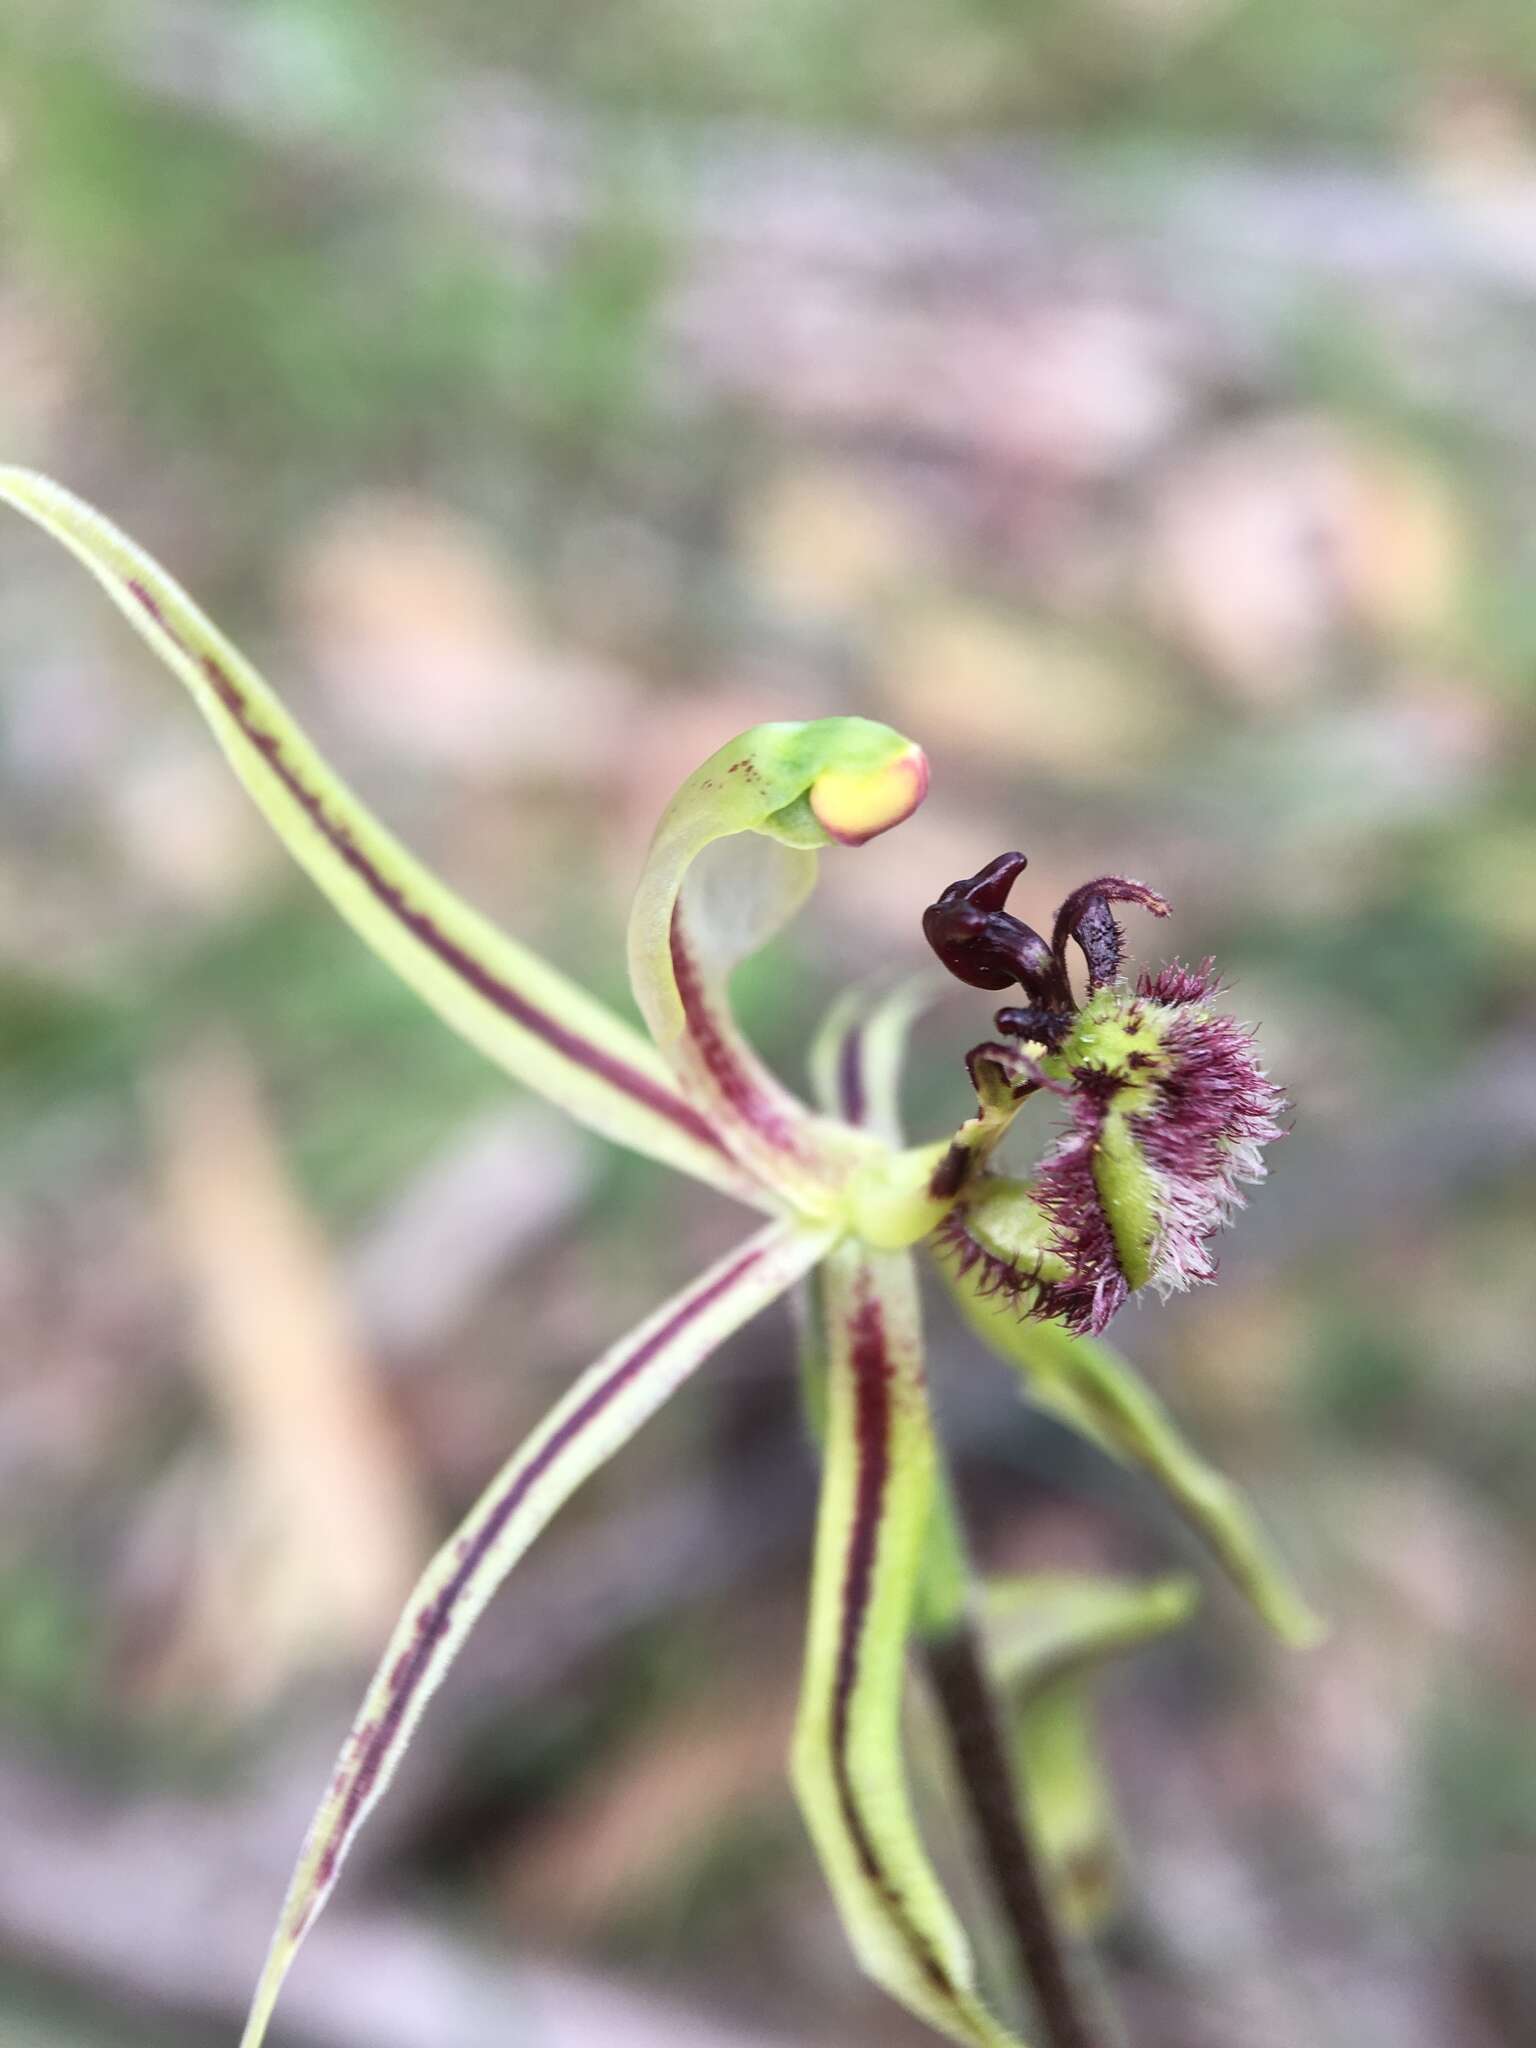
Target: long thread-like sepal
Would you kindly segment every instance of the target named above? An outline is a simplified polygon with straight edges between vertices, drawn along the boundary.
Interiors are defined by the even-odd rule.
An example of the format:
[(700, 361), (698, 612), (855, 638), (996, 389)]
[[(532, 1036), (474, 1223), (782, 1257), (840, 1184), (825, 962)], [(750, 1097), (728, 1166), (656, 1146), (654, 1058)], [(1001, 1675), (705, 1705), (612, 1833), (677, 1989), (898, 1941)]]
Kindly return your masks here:
[(287, 847), (362, 938), (462, 1035), (510, 1073), (613, 1141), (674, 1166), (759, 1207), (776, 1207), (731, 1155), (707, 1115), (686, 1098), (646, 1038), (574, 982), (495, 929), (411, 856), (327, 765), (258, 673), (157, 563), (106, 519), (61, 487), (28, 471), (0, 467), (0, 496), (79, 558), (197, 703), (240, 779)]
[(279, 1989), (296, 1952), (336, 1882), (341, 1863), (367, 1816), (385, 1790), (427, 1703), (476, 1620), (522, 1554), (579, 1484), (619, 1449), (721, 1342), (802, 1276), (828, 1250), (828, 1234), (774, 1224), (726, 1257), (613, 1347), (582, 1376), (506, 1464), (423, 1575), (374, 1676), (300, 1854), (247, 2023), (241, 2048), (260, 2048)]

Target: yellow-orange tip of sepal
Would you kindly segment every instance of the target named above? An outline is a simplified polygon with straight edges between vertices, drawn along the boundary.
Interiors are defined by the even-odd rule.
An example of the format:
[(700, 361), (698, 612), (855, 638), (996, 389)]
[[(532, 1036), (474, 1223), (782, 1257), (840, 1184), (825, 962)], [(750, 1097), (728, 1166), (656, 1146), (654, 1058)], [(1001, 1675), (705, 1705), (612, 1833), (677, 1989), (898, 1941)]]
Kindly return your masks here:
[(852, 771), (830, 768), (811, 784), (808, 803), (817, 821), (833, 840), (856, 847), (903, 822), (923, 802), (929, 784), (929, 766), (923, 750), (915, 743), (894, 760), (877, 769)]

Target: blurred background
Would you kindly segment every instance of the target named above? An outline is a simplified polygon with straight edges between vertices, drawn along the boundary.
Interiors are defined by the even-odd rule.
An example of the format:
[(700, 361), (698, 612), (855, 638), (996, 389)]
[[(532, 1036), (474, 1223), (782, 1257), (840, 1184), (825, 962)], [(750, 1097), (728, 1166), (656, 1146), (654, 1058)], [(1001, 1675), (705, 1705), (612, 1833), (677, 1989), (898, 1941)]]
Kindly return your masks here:
[[(1115, 1334), (1260, 1506), (1334, 1630), (1306, 1659), (1275, 1652), (1213, 1575), (1195, 1625), (1117, 1670), (1102, 1697), (1125, 1834), (1123, 1903), (1105, 1945), (1137, 2048), (1479, 2048), (1536, 2039), (1536, 1263), (1529, 1254), (1536, 1131), (1536, 764), (1529, 713), (1536, 663), (1536, 15), (1525, 0), (652, 0), (438, 0), (8, 0), (0, 24), (0, 448), (90, 495), (162, 557), (255, 657), (382, 814), (474, 900), (618, 1002), (626, 898), (664, 796), (705, 753), (755, 719), (859, 709), (918, 736), (935, 767), (925, 811), (863, 854), (829, 857), (814, 908), (739, 987), (749, 1026), (788, 1076), (844, 979), (921, 967), (918, 915), (940, 886), (1015, 844), (1033, 860), (1015, 907), (1037, 918), (1086, 874), (1129, 870), (1173, 897), (1173, 927), (1133, 926), (1133, 949), (1218, 955), (1295, 1101), (1295, 1132), (1224, 1255), (1220, 1289), (1126, 1313)], [(599, 1146), (512, 1090), (388, 978), (279, 853), (185, 701), (73, 566), (15, 521), (0, 547), (0, 2038), (25, 2048), (231, 2042), (293, 1853), (362, 1679), (417, 1565), (536, 1415), (603, 1345), (744, 1231), (728, 1204)], [(273, 2039), (294, 2048), (922, 2042), (855, 1974), (785, 1788), (812, 1496), (785, 1315), (757, 1324), (562, 1517), (481, 1627), (296, 1973)], [(935, 1301), (934, 1367), (978, 1547), (990, 1563), (1162, 1569), (1191, 1550), (1149, 1494), (1030, 1411)], [(987, 999), (958, 991), (922, 1025), (907, 1100), (916, 1135), (954, 1126)]]

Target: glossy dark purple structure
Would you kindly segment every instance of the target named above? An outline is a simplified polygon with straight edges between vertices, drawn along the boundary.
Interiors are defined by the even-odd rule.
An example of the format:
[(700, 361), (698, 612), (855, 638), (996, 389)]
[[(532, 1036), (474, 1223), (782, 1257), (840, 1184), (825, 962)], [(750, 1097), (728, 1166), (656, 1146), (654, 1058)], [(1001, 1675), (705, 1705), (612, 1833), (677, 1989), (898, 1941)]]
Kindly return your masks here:
[(1075, 889), (1056, 911), (1050, 942), (1003, 907), (1015, 881), (1027, 866), (1027, 856), (1015, 850), (998, 856), (973, 875), (950, 884), (923, 913), (923, 930), (930, 946), (948, 971), (970, 986), (997, 991), (1017, 984), (1028, 998), (1027, 1006), (1002, 1008), (995, 1018), (999, 1032), (1057, 1047), (1069, 1032), (1078, 1007), (1067, 966), (1067, 943), (1076, 943), (1086, 964), (1090, 994), (1118, 978), (1124, 939), (1110, 907), (1114, 902), (1132, 902), (1160, 917), (1170, 914), (1166, 900), (1145, 885), (1124, 877), (1104, 876)]

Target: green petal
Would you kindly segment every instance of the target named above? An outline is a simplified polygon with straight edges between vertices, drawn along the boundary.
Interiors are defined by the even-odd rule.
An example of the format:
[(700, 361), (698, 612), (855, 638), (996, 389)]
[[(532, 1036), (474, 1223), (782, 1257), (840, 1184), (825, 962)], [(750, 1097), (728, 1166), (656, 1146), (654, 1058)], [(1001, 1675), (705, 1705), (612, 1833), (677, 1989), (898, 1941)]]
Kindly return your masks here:
[(817, 1533), (805, 1680), (792, 1760), (796, 1791), (852, 1945), (864, 1969), (899, 2001), (953, 2040), (986, 2048), (1008, 2048), (1016, 2039), (990, 2015), (976, 1994), (970, 1947), (921, 1843), (911, 1809), (901, 1746), (902, 1681), (920, 1562), (934, 1492), (936, 1456), (924, 1382), (915, 1277), (907, 1254), (870, 1254), (847, 1246), (834, 1253), (823, 1272), (828, 1374), (823, 1487)]
[(801, 1277), (828, 1248), (828, 1234), (774, 1224), (723, 1259), (612, 1348), (573, 1385), (498, 1474), (422, 1576), (372, 1681), (299, 1857), (246, 2026), (241, 2048), (260, 2048), (278, 1992), (299, 1946), (330, 1893), (345, 1855), (389, 1781), (428, 1702), (479, 1615), (528, 1546), (579, 1484), (618, 1450), (720, 1343)]
[(1056, 1323), (1021, 1316), (1007, 1300), (985, 1292), (986, 1276), (979, 1267), (962, 1276), (952, 1258), (939, 1258), (940, 1269), (969, 1324), (992, 1350), (1021, 1371), (1030, 1394), (1121, 1462), (1148, 1473), (1207, 1544), (1265, 1622), (1291, 1647), (1307, 1647), (1319, 1641), (1324, 1627), (1300, 1593), (1240, 1493), (1184, 1440), (1164, 1406), (1125, 1360), (1101, 1341), (1072, 1335)]
[(738, 1159), (783, 1197), (807, 1213), (830, 1214), (841, 1180), (868, 1151), (843, 1125), (818, 1117), (765, 1068), (742, 1037), (731, 1013), (726, 986), (735, 964), (766, 942), (800, 906), (815, 881), (817, 850), (835, 838), (857, 844), (908, 816), (927, 787), (922, 752), (889, 728), (860, 718), (830, 718), (803, 724), (769, 724), (753, 728), (717, 752), (678, 790), (655, 835), (629, 923), (629, 963), (634, 994), (655, 1041), (690, 1100), (702, 1104)]
[(103, 517), (51, 481), (18, 469), (0, 467), (0, 496), (69, 549), (99, 581), (130, 622), (192, 694), (239, 777), (290, 851), (353, 927), (433, 1008), (492, 1060), (603, 1135), (759, 1206), (774, 1206), (734, 1161), (704, 1114), (682, 1096), (671, 1074), (644, 1037), (562, 974), (504, 936), (438, 881), (389, 834), (327, 766), (258, 674), (157, 564)]
[(952, 1148), (944, 1141), (901, 1151), (900, 1076), (911, 1024), (937, 991), (929, 980), (913, 980), (872, 1005), (862, 990), (851, 990), (834, 1004), (813, 1041), (810, 1058), (813, 1095), (827, 1113), (881, 1141), (879, 1147), (857, 1167), (847, 1186), (844, 1212), (851, 1233), (873, 1249), (904, 1249), (928, 1236), (952, 1206), (955, 1191), (934, 1195), (935, 1177)]
[(862, 989), (849, 989), (833, 1004), (812, 1042), (809, 1064), (814, 1098), (825, 1113), (870, 1131), (891, 1146), (901, 1145), (900, 1084), (909, 1033), (914, 1022), (935, 993), (929, 982), (913, 980), (874, 1000)]

